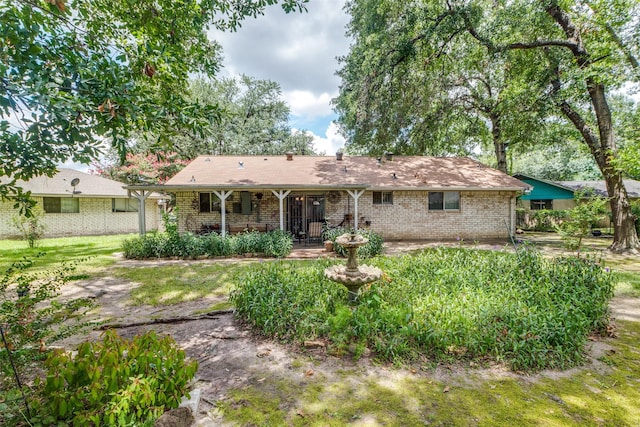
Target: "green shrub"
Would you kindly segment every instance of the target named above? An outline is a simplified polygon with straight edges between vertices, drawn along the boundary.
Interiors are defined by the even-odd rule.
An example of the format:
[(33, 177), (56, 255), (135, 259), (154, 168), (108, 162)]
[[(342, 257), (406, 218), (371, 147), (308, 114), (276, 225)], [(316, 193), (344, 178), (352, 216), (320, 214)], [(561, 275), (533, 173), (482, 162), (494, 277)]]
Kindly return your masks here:
[[(32, 259), (24, 259), (23, 261), (15, 263), (5, 271), (0, 280), (0, 325), (3, 329), (10, 350), (20, 370), (27, 369), (30, 363), (41, 358), (43, 350), (52, 343), (76, 333), (89, 325), (81, 321), (81, 315), (93, 306), (93, 302), (86, 298), (68, 299), (64, 301), (59, 299), (61, 287), (72, 279), (76, 264), (63, 264), (52, 270), (30, 271), (38, 264)], [(4, 346), (0, 341), (0, 385), (3, 378), (12, 376)]]
[(154, 420), (167, 410), (178, 406), (182, 396), (187, 393), (187, 386), (197, 370), (197, 361), (186, 361), (184, 351), (177, 348), (171, 337), (160, 338), (152, 331), (128, 341), (124, 340), (111, 330), (106, 332), (102, 342), (94, 343), (86, 342), (80, 345), (75, 355), (59, 352), (52, 355), (46, 360), (47, 374), (42, 386), (42, 401), (37, 403), (39, 421), (46, 425), (59, 424), (82, 426), (93, 425), (151, 425)]
[[(357, 253), (359, 258), (370, 258), (381, 254), (383, 250), (383, 239), (379, 234), (367, 229), (359, 229), (356, 233), (369, 239), (368, 243), (358, 248), (358, 252)], [(328, 240), (334, 242), (334, 251), (341, 256), (346, 257), (347, 255), (347, 249), (336, 243), (336, 239), (340, 236), (346, 233), (349, 233), (353, 230), (339, 227), (337, 228), (325, 228), (323, 231), (323, 240)]]
[(43, 224), (44, 216), (44, 212), (42, 208), (37, 205), (29, 210), (17, 214), (12, 217), (12, 222), (14, 226), (20, 233), (24, 240), (26, 240), (29, 248), (35, 248), (39, 240), (43, 237), (47, 227)]
[(239, 278), (231, 297), (238, 315), (267, 335), (290, 340), (302, 340), (320, 337), (327, 338), (338, 353), (352, 347), (357, 355), (365, 345), (381, 359), (391, 361), (407, 361), (426, 356), (436, 361), (454, 359), (492, 359), (506, 362), (513, 370), (532, 370), (570, 367), (583, 361), (585, 344), (589, 334), (605, 330), (608, 320), (608, 303), (613, 291), (612, 278), (595, 259), (580, 257), (545, 259), (538, 252), (524, 248), (516, 254), (473, 250), (439, 248), (401, 257), (375, 259), (372, 263), (386, 272), (383, 278), (360, 292), (356, 306), (349, 305), (345, 288), (326, 279), (322, 273), (328, 261), (319, 261), (296, 269), (293, 264), (269, 263), (254, 266)]
[[(82, 315), (93, 306), (93, 302), (87, 298), (59, 299), (61, 287), (73, 278), (75, 264), (63, 264), (51, 270), (32, 271), (38, 265), (35, 259), (25, 259), (14, 264), (0, 276), (0, 325), (4, 337), (0, 344), (0, 425), (18, 424), (22, 421), (25, 410), (20, 397), (20, 392), (15, 376), (24, 384), (32, 379), (34, 370), (43, 359), (49, 346), (56, 341), (79, 332), (91, 324), (82, 321)], [(11, 361), (16, 369), (14, 373)]]
[(635, 225), (636, 231), (640, 236), (640, 200), (637, 200), (631, 203), (631, 209), (632, 213), (635, 217)]
[(556, 230), (561, 237), (566, 248), (570, 250), (579, 250), (582, 243), (582, 239), (588, 235), (593, 225), (596, 224), (605, 217), (607, 199), (598, 196), (592, 191), (581, 190), (575, 193), (576, 206), (567, 211), (567, 216), (563, 222), (556, 226)]
[(236, 235), (223, 237), (215, 233), (203, 235), (195, 235), (191, 233), (180, 234), (174, 231), (169, 233), (151, 232), (143, 236), (136, 236), (123, 242), (122, 249), (125, 257), (131, 259), (140, 259), (170, 257), (189, 258), (196, 258), (202, 256), (219, 256), (240, 255), (248, 253), (259, 253), (271, 257), (284, 257), (290, 253), (293, 247), (293, 241), (289, 233), (277, 230), (264, 233), (249, 231)]

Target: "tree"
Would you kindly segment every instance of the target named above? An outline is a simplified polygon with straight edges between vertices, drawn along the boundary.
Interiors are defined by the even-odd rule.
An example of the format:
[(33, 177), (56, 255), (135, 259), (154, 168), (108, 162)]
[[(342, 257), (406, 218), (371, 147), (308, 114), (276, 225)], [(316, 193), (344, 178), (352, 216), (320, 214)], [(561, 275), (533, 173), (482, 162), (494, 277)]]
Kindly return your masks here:
[(111, 179), (130, 184), (163, 184), (187, 165), (188, 161), (180, 158), (176, 152), (138, 153), (128, 152), (124, 161), (121, 165), (119, 162), (111, 162), (107, 160), (101, 163), (94, 163), (93, 173)]
[(0, 196), (18, 195), (15, 179), (27, 180), (36, 175), (53, 175), (57, 163), (71, 159), (89, 164), (106, 146), (113, 146), (124, 159), (127, 138), (134, 132), (152, 132), (165, 142), (183, 130), (196, 134), (221, 113), (215, 106), (191, 102), (189, 95), (188, 76), (195, 73), (213, 77), (220, 66), (219, 45), (207, 39), (207, 30), (210, 25), (225, 30), (235, 30), (245, 17), (256, 17), (269, 5), (280, 4), (286, 12), (302, 11), (307, 0), (251, 0), (239, 2), (232, 0), (91, 0), (17, 0), (0, 4), (0, 175), (4, 177), (0, 185)]
[[(481, 0), (465, 2), (412, 2), (400, 7), (389, 1), (353, 0), (348, 4), (355, 20), (364, 19), (365, 37), (362, 45), (357, 37), (351, 53), (366, 59), (362, 64), (363, 85), (343, 85), (341, 92), (351, 102), (368, 93), (365, 89), (381, 87), (396, 78), (395, 73), (398, 69), (411, 80), (414, 76), (422, 77), (423, 85), (437, 87), (441, 83), (428, 79), (464, 66), (456, 55), (449, 62), (433, 61), (472, 43), (485, 49), (490, 69), (507, 61), (509, 78), (505, 80), (509, 100), (519, 100), (527, 110), (538, 111), (537, 102), (554, 108), (553, 120), (563, 120), (575, 127), (595, 161), (607, 184), (615, 230), (611, 249), (615, 251), (637, 251), (640, 246), (621, 172), (616, 166), (617, 150), (611, 111), (607, 99), (608, 93), (626, 83), (638, 81), (637, 55), (639, 48), (638, 3), (601, 0), (586, 2), (571, 0), (560, 3), (554, 0), (530, 2), (488, 2)], [(408, 67), (404, 58), (415, 50), (424, 52), (421, 67)], [(400, 103), (411, 103), (415, 92), (395, 92), (393, 97), (404, 98)], [(374, 110), (375, 114), (396, 116), (395, 104), (386, 100), (391, 110)], [(376, 41), (384, 48), (382, 60), (371, 49)], [(504, 106), (503, 113), (514, 108), (513, 102)], [(443, 95), (436, 91), (433, 99), (443, 99)], [(412, 132), (415, 126), (408, 126), (402, 132)], [(413, 23), (411, 28), (404, 28), (402, 22)], [(445, 141), (447, 145), (456, 148), (458, 144)], [(384, 43), (394, 35), (393, 44)], [(365, 116), (370, 112), (366, 109), (358, 115)], [(385, 73), (389, 67), (394, 73)]]
[(274, 81), (256, 79), (245, 75), (234, 78), (225, 78), (218, 80), (195, 79), (191, 83), (192, 98), (194, 102), (219, 108), (221, 112), (219, 118), (206, 126), (198, 134), (188, 133), (174, 139), (174, 146), (183, 158), (190, 159), (203, 154), (241, 154), (256, 155), (283, 154), (288, 151), (300, 154), (313, 154), (312, 137), (300, 132), (292, 133), (289, 124), (290, 109), (282, 97), (280, 85)]
[[(343, 78), (340, 94), (334, 101), (350, 150), (379, 152), (389, 150), (405, 154), (470, 154), (479, 146), (492, 145), (495, 155), (497, 168), (507, 173), (507, 147), (526, 141), (541, 125), (548, 102), (522, 102), (523, 92), (518, 89), (522, 79), (515, 63), (518, 58), (507, 53), (501, 56), (492, 55), (465, 30), (464, 26), (448, 21), (447, 13), (438, 14), (431, 2), (385, 2), (364, 0), (347, 2), (347, 9), (353, 14), (348, 33), (356, 40), (349, 55), (341, 60), (343, 67), (338, 74)], [(450, 32), (438, 34), (440, 25)]]

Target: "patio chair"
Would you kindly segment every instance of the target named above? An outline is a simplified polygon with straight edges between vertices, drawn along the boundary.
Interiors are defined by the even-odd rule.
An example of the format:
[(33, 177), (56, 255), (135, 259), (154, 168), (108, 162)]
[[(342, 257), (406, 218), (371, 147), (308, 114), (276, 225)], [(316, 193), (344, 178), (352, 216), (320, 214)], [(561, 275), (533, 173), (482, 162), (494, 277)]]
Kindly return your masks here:
[(307, 235), (307, 243), (309, 243), (313, 240), (317, 240), (320, 244), (322, 241), (322, 231), (323, 223), (321, 222), (310, 222), (308, 226)]

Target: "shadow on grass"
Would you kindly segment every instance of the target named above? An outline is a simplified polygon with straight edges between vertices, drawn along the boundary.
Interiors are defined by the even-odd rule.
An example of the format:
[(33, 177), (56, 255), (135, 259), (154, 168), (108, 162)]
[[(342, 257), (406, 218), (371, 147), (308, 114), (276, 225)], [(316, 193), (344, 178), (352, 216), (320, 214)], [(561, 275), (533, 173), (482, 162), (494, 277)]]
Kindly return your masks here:
[(187, 267), (180, 265), (125, 267), (115, 268), (112, 273), (114, 276), (141, 284), (130, 291), (133, 305), (141, 305), (146, 304), (154, 306), (169, 305), (214, 296), (228, 296), (232, 286), (233, 275), (242, 267), (234, 265), (204, 264), (194, 264)]
[(636, 380), (640, 375), (640, 354), (635, 348), (640, 335), (640, 323), (621, 321), (619, 338), (605, 340), (613, 348), (592, 365), (562, 373), (546, 372), (533, 376), (523, 376), (483, 370), (458, 367), (447, 373), (440, 367), (438, 376), (429, 371), (413, 374), (405, 370), (379, 370), (365, 374), (363, 370), (344, 371), (338, 376), (323, 374), (308, 375), (309, 369), (319, 369), (312, 362), (297, 367), (285, 378), (258, 371), (250, 386), (231, 391), (228, 398), (215, 410), (224, 421), (244, 425), (338, 426), (345, 425), (456, 425), (527, 426), (550, 425), (566, 426), (579, 425), (635, 425), (640, 417), (640, 408), (635, 404), (640, 398)]

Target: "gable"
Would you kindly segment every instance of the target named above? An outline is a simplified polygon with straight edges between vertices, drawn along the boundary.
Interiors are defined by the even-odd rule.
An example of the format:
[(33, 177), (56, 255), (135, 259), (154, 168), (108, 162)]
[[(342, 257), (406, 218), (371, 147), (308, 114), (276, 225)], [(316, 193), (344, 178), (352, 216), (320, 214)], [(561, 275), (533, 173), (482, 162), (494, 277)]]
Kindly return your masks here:
[(520, 196), (520, 200), (565, 200), (574, 198), (574, 192), (573, 190), (553, 182), (534, 178), (519, 174), (516, 174), (515, 177), (533, 187), (531, 191)]

